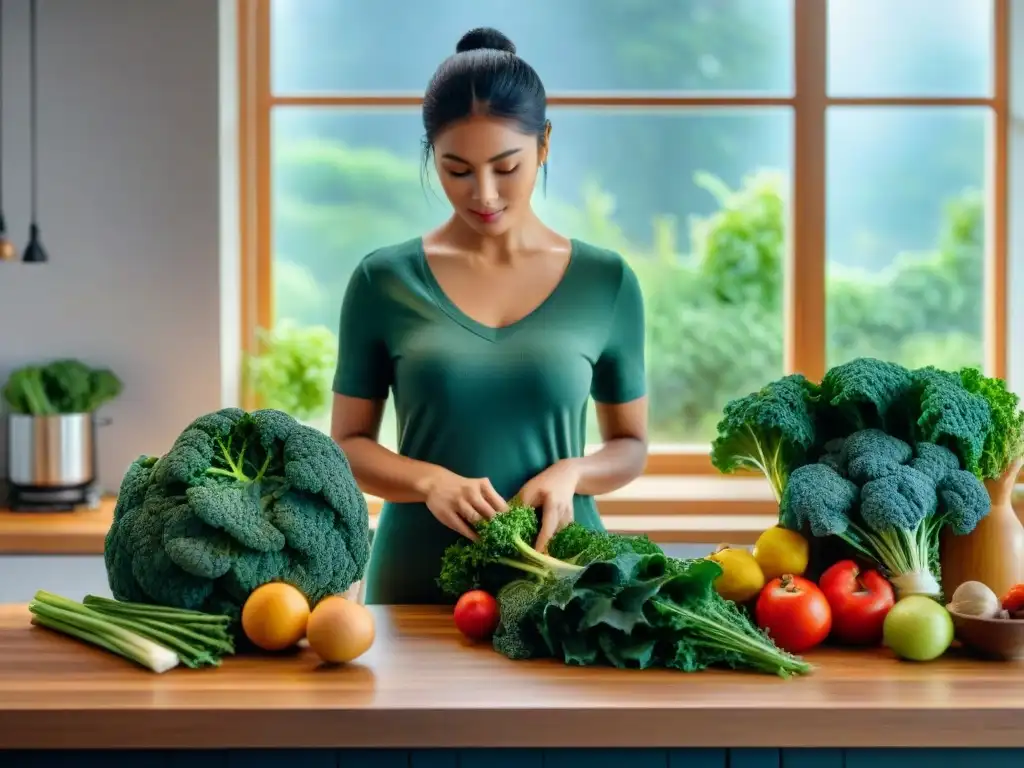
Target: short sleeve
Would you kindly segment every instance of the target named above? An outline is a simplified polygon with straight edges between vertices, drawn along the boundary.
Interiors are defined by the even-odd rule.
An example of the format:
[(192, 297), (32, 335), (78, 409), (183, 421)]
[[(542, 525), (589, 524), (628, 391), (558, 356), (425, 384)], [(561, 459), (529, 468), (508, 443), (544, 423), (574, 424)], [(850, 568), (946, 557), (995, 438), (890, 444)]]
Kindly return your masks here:
[(605, 345), (595, 364), (591, 392), (595, 401), (607, 404), (619, 404), (629, 402), (645, 395), (647, 391), (645, 363), (645, 324), (644, 305), (641, 287), (634, 271), (624, 262), (622, 275)]
[(334, 393), (351, 397), (377, 400), (386, 399), (392, 379), (392, 364), (386, 342), (383, 319), (383, 304), (378, 298), (364, 261), (357, 266), (348, 283), (341, 308), (338, 339), (339, 345), (338, 357), (333, 386)]

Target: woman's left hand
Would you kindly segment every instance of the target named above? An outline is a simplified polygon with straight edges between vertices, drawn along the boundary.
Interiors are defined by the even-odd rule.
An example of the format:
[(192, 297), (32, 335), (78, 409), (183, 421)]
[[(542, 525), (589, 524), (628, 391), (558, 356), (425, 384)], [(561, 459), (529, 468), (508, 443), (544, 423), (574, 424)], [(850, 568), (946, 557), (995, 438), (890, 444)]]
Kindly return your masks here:
[(571, 459), (555, 463), (525, 484), (518, 494), (522, 502), (541, 511), (541, 527), (534, 546), (539, 551), (544, 552), (551, 538), (560, 530), (573, 521), (574, 515), (573, 501), (579, 480), (579, 473)]

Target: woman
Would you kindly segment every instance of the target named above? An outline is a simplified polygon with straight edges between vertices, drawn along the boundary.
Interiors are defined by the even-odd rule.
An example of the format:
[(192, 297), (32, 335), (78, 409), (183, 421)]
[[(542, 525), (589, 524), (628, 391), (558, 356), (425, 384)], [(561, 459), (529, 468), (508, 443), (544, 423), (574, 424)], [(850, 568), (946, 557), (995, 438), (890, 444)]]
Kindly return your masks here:
[[(341, 310), (339, 362), (334, 384), (332, 435), (346, 454), (362, 490), (385, 499), (366, 576), (366, 602), (381, 604), (450, 602), (435, 586), (443, 550), (462, 536), (474, 538), (473, 525), (502, 511), (515, 493), (542, 513), (538, 549), (571, 520), (599, 529), (602, 525), (593, 497), (619, 488), (641, 474), (646, 458), (647, 413), (642, 295), (635, 275), (619, 255), (562, 236), (546, 227), (531, 209), (531, 194), (551, 148), (545, 90), (536, 72), (515, 54), (514, 44), (494, 29), (476, 29), (466, 34), (430, 82), (422, 105), (427, 147), (455, 214), (445, 224), (421, 237), (377, 250), (363, 259), (350, 279)], [(388, 390), (394, 391), (399, 430), (398, 455), (377, 443)], [(596, 401), (604, 447), (584, 458), (587, 396)]]

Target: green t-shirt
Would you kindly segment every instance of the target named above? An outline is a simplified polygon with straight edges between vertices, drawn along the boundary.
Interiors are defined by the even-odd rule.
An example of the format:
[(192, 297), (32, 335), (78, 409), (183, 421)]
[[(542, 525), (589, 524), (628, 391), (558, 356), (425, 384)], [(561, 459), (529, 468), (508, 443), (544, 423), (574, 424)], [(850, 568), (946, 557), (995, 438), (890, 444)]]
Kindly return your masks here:
[[(333, 391), (354, 398), (385, 399), (392, 391), (398, 426), (398, 452), (407, 457), (439, 465), (465, 477), (488, 477), (502, 498), (510, 499), (528, 480), (559, 460), (584, 454), (588, 398), (611, 404), (629, 402), (646, 394), (643, 299), (636, 275), (620, 255), (573, 239), (569, 265), (553, 293), (532, 313), (508, 327), (490, 328), (465, 315), (444, 293), (428, 265), (421, 237), (372, 252), (360, 262), (350, 280), (341, 311), (338, 364)], [(448, 603), (436, 587), (440, 556), (459, 536), (436, 521), (424, 504), (384, 504), (366, 576), (368, 603)], [(593, 497), (575, 497), (575, 519), (588, 526), (602, 526)]]

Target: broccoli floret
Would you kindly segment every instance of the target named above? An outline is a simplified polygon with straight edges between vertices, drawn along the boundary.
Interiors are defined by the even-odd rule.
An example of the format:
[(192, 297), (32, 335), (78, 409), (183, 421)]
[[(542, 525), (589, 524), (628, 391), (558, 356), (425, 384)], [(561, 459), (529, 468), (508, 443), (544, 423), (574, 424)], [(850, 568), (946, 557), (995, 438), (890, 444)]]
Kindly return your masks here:
[(839, 436), (870, 428), (876, 428), (894, 434), (901, 434), (898, 428), (905, 419), (902, 404), (913, 383), (911, 372), (903, 366), (870, 357), (861, 357), (831, 368), (822, 379), (819, 399), (823, 407), (822, 419), (824, 426), (822, 438), (829, 434)]
[(840, 461), (844, 476), (861, 486), (871, 480), (889, 475), (912, 458), (913, 450), (909, 444), (878, 429), (870, 428), (855, 432), (844, 440)]
[(987, 377), (977, 368), (970, 367), (961, 369), (959, 376), (962, 385), (967, 391), (985, 398), (989, 405), (990, 424), (986, 433), (977, 474), (982, 479), (996, 479), (1001, 477), (1012, 463), (1024, 454), (1024, 410), (1020, 410), (1020, 396), (1008, 390), (1005, 380), (993, 377)]
[(532, 658), (541, 655), (542, 644), (534, 626), (528, 620), (531, 614), (539, 610), (543, 603), (544, 588), (542, 583), (534, 580), (516, 579), (508, 583), (498, 591), (497, 598), (499, 606), (500, 621), (492, 639), (492, 644), (495, 650), (510, 659), (517, 660)]
[(580, 565), (585, 565), (598, 560), (607, 560), (622, 552), (634, 552), (638, 554), (661, 553), (662, 549), (645, 534), (635, 535), (612, 534), (606, 531), (590, 529), (576, 522), (572, 522), (557, 533), (552, 538), (547, 549), (549, 555), (558, 559)]
[(929, 476), (909, 466), (899, 466), (887, 475), (866, 482), (861, 489), (861, 500), (860, 513), (865, 523), (881, 536), (898, 538), (900, 531), (911, 532), (916, 531), (925, 519), (932, 516), (937, 509), (938, 501), (935, 484)]
[(919, 442), (914, 445), (914, 457), (910, 462), (910, 466), (928, 475), (937, 484), (950, 473), (961, 470), (959, 458), (947, 448), (929, 442)]
[(276, 410), (245, 411), (231, 407), (196, 419), (181, 433), (165, 456), (137, 458), (124, 476), (105, 548), (105, 562), (111, 589), (116, 599), (160, 604), (233, 616), (236, 621), (249, 594), (264, 583), (281, 580), (295, 585), (313, 604), (328, 595), (343, 592), (362, 576), (369, 556), (368, 509), (344, 454), (328, 436)]
[(915, 424), (915, 441), (935, 443), (947, 447), (957, 455), (963, 468), (982, 478), (980, 462), (983, 455), (985, 442), (991, 423), (991, 410), (985, 397), (964, 387), (959, 375), (931, 367), (925, 367), (914, 372), (917, 413)]
[(843, 477), (826, 464), (816, 463), (802, 466), (794, 470), (786, 487), (780, 506), (780, 523), (783, 527), (798, 531), (807, 526), (816, 538), (830, 535), (843, 536), (849, 523), (849, 515), (858, 502), (860, 489), (855, 483)]
[(956, 535), (965, 535), (973, 531), (976, 526), (991, 510), (991, 497), (984, 485), (975, 475), (964, 470), (957, 469), (944, 476), (938, 483), (937, 491), (942, 522), (950, 527)]
[(581, 567), (540, 552), (532, 547), (539, 529), (537, 514), (533, 508), (523, 504), (517, 496), (508, 502), (508, 509), (489, 520), (483, 519), (474, 526), (479, 538), (473, 542), (463, 540), (450, 545), (443, 554), (440, 573), (437, 583), (440, 589), (455, 598), (471, 589), (489, 586), (496, 582), (504, 584), (500, 574), (510, 569), (518, 570), (520, 578), (524, 572), (540, 580), (556, 579), (579, 571)]
[(791, 471), (806, 462), (808, 453), (817, 438), (812, 413), (812, 403), (817, 391), (815, 385), (800, 374), (791, 374), (767, 385), (757, 392), (731, 401), (725, 406), (723, 417), (717, 425), (717, 436), (711, 444), (711, 463), (723, 473), (732, 473), (739, 469), (751, 469), (762, 473), (768, 480), (777, 500), (781, 499)]

